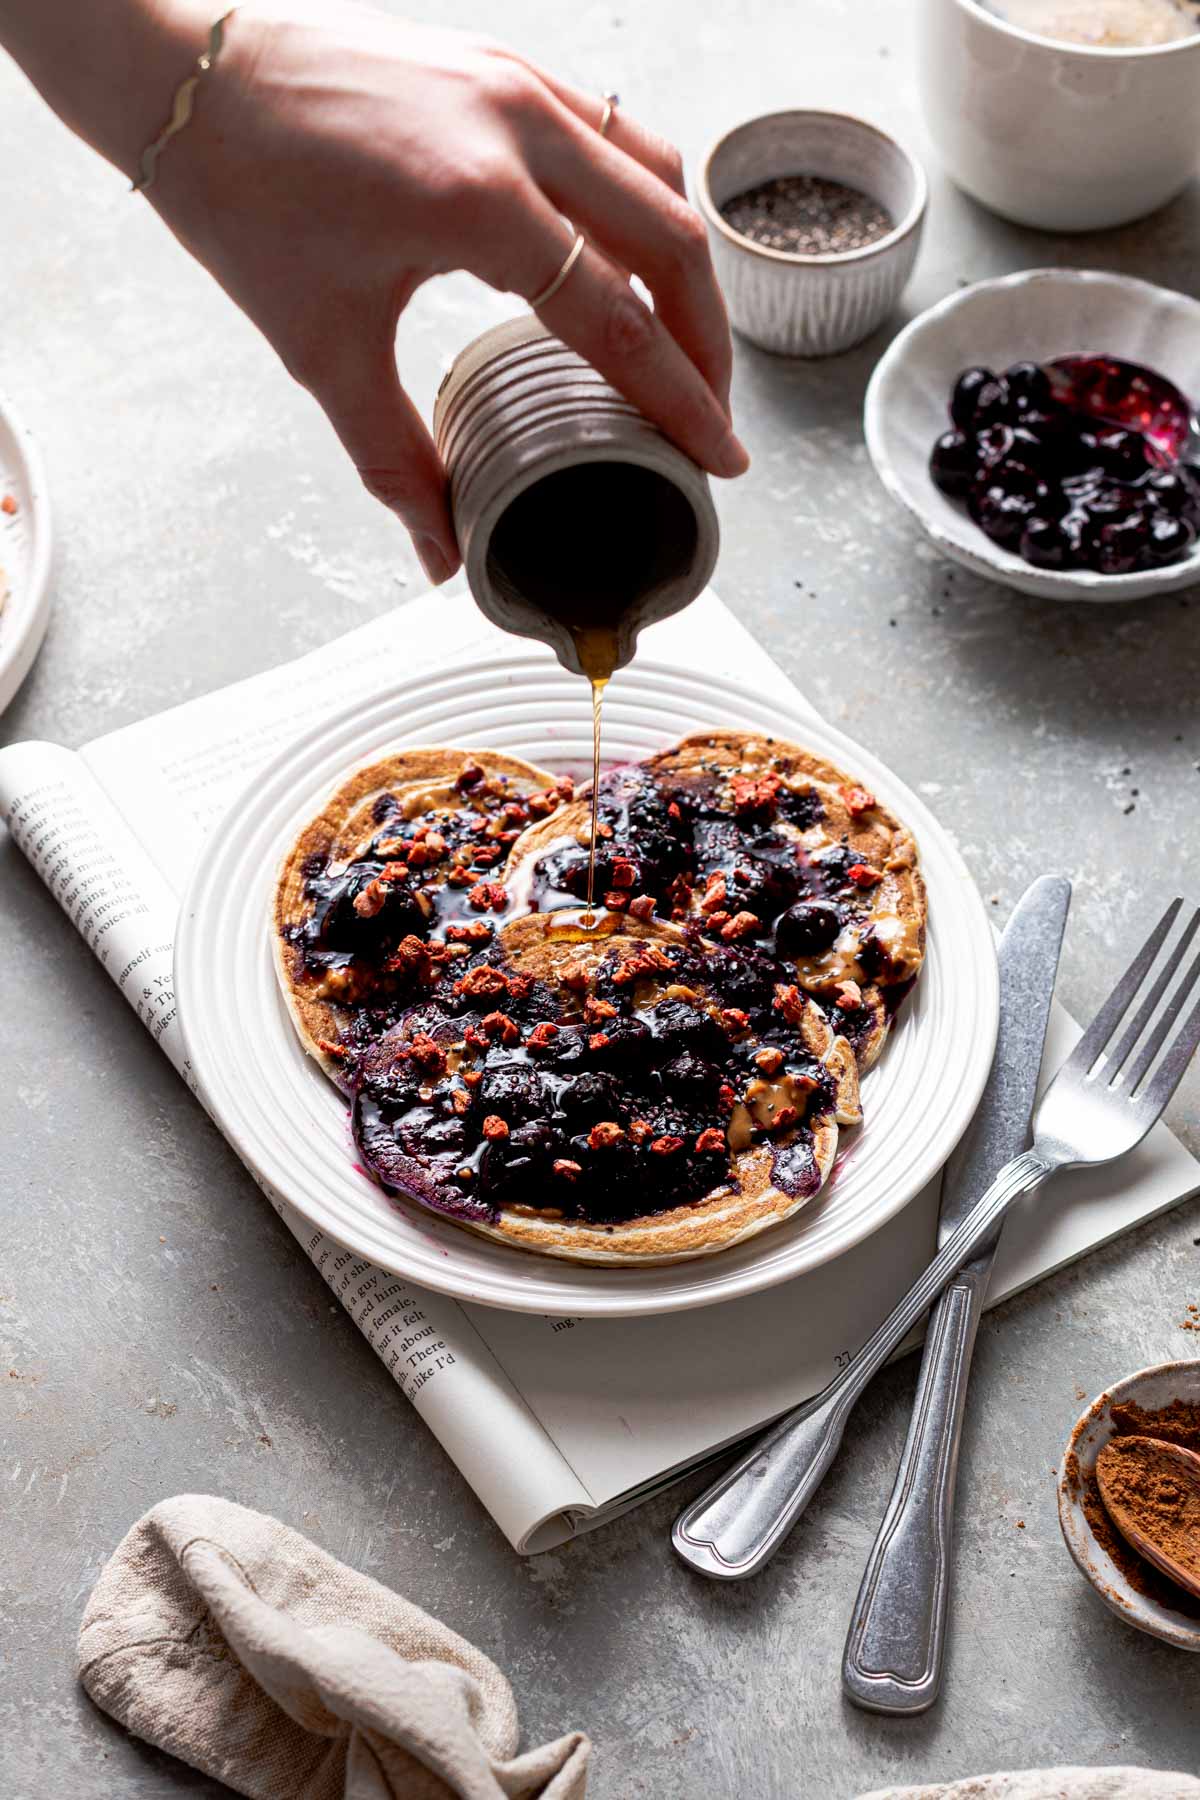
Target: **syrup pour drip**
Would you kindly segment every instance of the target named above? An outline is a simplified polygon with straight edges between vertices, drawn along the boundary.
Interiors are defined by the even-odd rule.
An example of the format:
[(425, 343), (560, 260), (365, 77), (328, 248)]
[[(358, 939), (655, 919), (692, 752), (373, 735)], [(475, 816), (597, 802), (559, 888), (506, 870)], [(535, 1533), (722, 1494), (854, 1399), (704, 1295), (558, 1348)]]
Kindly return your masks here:
[(591, 678), (593, 724), (593, 772), (591, 798), (590, 844), (585, 922), (590, 928), (594, 922), (594, 890), (598, 827), (598, 812), (600, 777), (601, 725), (603, 697), (607, 679)]
[(617, 665), (618, 648), (615, 630), (603, 627), (576, 628), (573, 635), (580, 665), (591, 685), (593, 724), (593, 774), (591, 796), (590, 842), (586, 908), (578, 921), (584, 931), (594, 930), (597, 923), (594, 901), (595, 866), (596, 862), (601, 754), (601, 728), (604, 691)]

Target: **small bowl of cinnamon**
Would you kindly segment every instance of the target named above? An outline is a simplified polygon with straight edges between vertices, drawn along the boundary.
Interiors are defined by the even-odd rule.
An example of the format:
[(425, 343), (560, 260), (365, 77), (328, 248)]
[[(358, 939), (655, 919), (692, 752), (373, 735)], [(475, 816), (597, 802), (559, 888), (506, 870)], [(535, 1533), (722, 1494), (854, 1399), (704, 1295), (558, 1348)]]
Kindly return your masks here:
[[(1155, 1365), (1122, 1379), (1092, 1402), (1073, 1428), (1059, 1475), (1058, 1494), (1060, 1524), (1072, 1560), (1111, 1610), (1134, 1626), (1180, 1648), (1200, 1653), (1200, 1598), (1175, 1583), (1137, 1551), (1117, 1527), (1103, 1499), (1096, 1463), (1107, 1444), (1132, 1438), (1179, 1446), (1200, 1454), (1200, 1360)], [(1182, 1503), (1175, 1513), (1169, 1492), (1157, 1496), (1152, 1507), (1137, 1493), (1125, 1496), (1132, 1518), (1148, 1539), (1171, 1549), (1173, 1535), (1192, 1531)]]

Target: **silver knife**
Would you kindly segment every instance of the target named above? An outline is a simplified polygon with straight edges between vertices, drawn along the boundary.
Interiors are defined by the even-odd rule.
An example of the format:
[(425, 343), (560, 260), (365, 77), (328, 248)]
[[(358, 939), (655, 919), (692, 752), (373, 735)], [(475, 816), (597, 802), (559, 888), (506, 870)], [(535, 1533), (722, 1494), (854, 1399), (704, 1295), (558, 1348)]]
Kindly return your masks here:
[[(931, 1311), (910, 1427), (888, 1508), (874, 1544), (855, 1606), (844, 1653), (842, 1685), (860, 1707), (902, 1715), (926, 1710), (938, 1695), (942, 1674), (951, 1568), (955, 1477), (970, 1362), (999, 1235), (946, 1289)], [(1000, 1025), (992, 1072), (973, 1122), (944, 1171), (938, 1243), (945, 1243), (986, 1189), (998, 1169), (1026, 1147), (1071, 888), (1063, 876), (1043, 876), (1027, 890), (1011, 916), (999, 945)]]

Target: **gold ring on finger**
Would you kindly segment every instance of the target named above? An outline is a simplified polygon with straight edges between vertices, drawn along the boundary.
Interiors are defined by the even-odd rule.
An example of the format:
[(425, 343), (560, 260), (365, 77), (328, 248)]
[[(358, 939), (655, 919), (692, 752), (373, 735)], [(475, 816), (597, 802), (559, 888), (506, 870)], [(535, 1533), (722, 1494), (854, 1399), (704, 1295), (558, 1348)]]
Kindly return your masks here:
[(570, 275), (583, 250), (585, 242), (585, 236), (581, 233), (576, 235), (571, 247), (557, 272), (545, 288), (529, 301), (530, 308), (537, 311), (558, 293)]

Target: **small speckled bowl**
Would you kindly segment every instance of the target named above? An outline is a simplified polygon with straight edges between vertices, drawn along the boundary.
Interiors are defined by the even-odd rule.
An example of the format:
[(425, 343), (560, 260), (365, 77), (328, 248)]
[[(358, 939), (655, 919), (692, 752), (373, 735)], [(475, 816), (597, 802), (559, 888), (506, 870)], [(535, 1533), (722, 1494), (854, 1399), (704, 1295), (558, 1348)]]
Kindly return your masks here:
[(1073, 1454), (1083, 1475), (1093, 1475), (1099, 1452), (1113, 1435), (1110, 1408), (1115, 1403), (1133, 1401), (1147, 1410), (1157, 1410), (1177, 1399), (1200, 1404), (1200, 1361), (1181, 1361), (1152, 1366), (1122, 1379), (1092, 1402), (1076, 1424), (1070, 1436), (1059, 1477), (1058, 1496), (1060, 1526), (1073, 1561), (1111, 1611), (1130, 1624), (1181, 1649), (1200, 1653), (1200, 1619), (1191, 1619), (1134, 1590), (1097, 1541), (1083, 1510), (1078, 1484), (1068, 1478)]
[[(870, 334), (894, 308), (912, 270), (917, 253), (927, 200), (927, 181), (917, 160), (878, 127), (846, 114), (796, 109), (749, 120), (720, 138), (705, 157), (698, 174), (697, 203), (707, 225), (712, 256), (734, 328), (761, 348), (784, 355), (817, 357), (844, 351)], [(896, 223), (889, 233), (863, 249), (841, 253), (804, 255), (770, 249), (735, 232), (721, 216), (720, 206), (749, 188), (777, 177), (802, 173), (854, 186), (881, 204)]]

